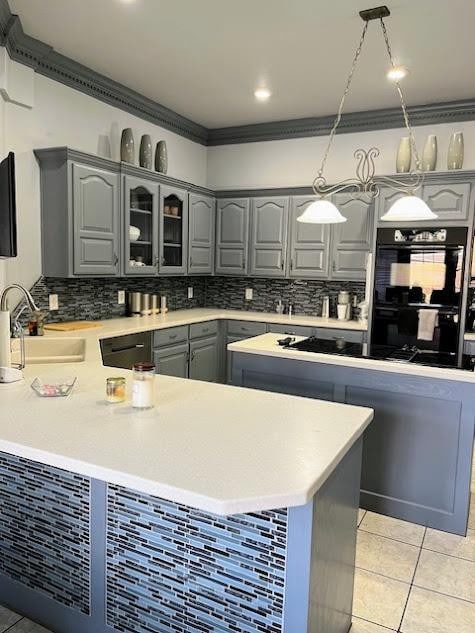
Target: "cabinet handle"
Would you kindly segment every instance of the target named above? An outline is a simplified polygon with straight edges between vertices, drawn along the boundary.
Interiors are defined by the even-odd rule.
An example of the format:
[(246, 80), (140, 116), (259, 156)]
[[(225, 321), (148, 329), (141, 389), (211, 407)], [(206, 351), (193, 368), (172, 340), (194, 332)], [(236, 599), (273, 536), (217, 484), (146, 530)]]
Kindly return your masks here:
[(117, 265), (119, 260), (118, 256), (115, 252), (114, 254), (114, 265)]
[(194, 350), (191, 354), (191, 362), (193, 362), (195, 357), (195, 353)]
[(166, 261), (164, 256), (162, 256), (160, 261), (161, 265), (165, 265), (166, 263)]
[(335, 271), (336, 269), (336, 264), (334, 260), (333, 261), (332, 266), (332, 270)]
[(245, 261), (243, 258), (242, 266), (243, 270), (244, 270), (246, 266)]
[(154, 263), (154, 266), (158, 266), (159, 262), (160, 261), (159, 256), (156, 256)]
[(281, 265), (281, 269), (284, 270), (284, 261), (282, 258)]
[(191, 256), (189, 262), (191, 268), (193, 265), (193, 260)]
[(290, 264), (290, 269), (293, 270), (294, 265), (293, 260), (294, 259), (291, 259)]

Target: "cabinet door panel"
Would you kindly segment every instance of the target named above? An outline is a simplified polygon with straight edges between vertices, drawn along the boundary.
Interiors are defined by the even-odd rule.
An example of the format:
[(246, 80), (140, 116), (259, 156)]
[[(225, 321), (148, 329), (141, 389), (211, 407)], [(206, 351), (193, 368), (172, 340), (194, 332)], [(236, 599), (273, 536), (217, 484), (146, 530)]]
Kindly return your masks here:
[(119, 175), (89, 166), (72, 164), (73, 193), (72, 199), (74, 224), (74, 273), (81, 275), (85, 274), (96, 275), (117, 275), (119, 271)]
[(224, 199), (217, 202), (216, 242), (216, 274), (224, 274), (243, 275), (247, 273), (249, 227), (249, 199)]
[(179, 274), (183, 275), (187, 272), (188, 226), (188, 193), (181, 188), (162, 185), (160, 189), (160, 206), (159, 259), (159, 273), (165, 275)]
[(153, 350), (153, 354), (154, 362), (156, 366), (156, 373), (164, 375), (173, 376), (184, 378), (188, 378), (188, 343), (183, 344), (171, 347)]
[(218, 353), (218, 336), (213, 336), (208, 338), (190, 342), (190, 360), (189, 364), (190, 368), (189, 375), (190, 379), (201, 380), (211, 382), (218, 382), (219, 378)]
[(189, 255), (188, 268), (188, 272), (192, 274), (211, 274), (213, 271), (214, 257), (215, 213), (215, 203), (214, 199), (208, 197), (195, 194), (190, 194), (189, 199), (189, 242), (188, 249)]
[(423, 198), (433, 212), (437, 214), (439, 220), (457, 221), (466, 222), (469, 218), (469, 209), (470, 187), (470, 183), (454, 183), (456, 184), (444, 185), (438, 184), (423, 186)]
[(252, 200), (251, 221), (251, 240), (250, 244), (251, 254), (251, 260), (250, 275), (263, 275), (267, 277), (283, 277), (286, 273), (287, 232), (289, 199), (280, 197), (273, 198), (260, 198)]
[[(153, 276), (158, 274), (158, 246), (159, 224), (159, 185), (144, 179), (128, 176), (123, 176), (123, 185), (124, 233), (123, 237), (124, 249), (124, 265), (123, 270), (126, 275), (147, 276)], [(132, 225), (141, 231), (138, 240), (130, 240), (129, 229)]]
[(290, 246), (290, 276), (300, 278), (305, 277), (309, 278), (324, 279), (328, 278), (329, 272), (330, 240), (330, 225), (301, 223), (296, 220), (305, 211), (306, 207), (314, 201), (316, 197), (300, 196), (291, 197)]
[(333, 226), (332, 249), (332, 271), (331, 275), (333, 279), (352, 280), (364, 280), (366, 275), (366, 264), (367, 254), (371, 251), (373, 236), (373, 204), (363, 200), (354, 199), (348, 194), (336, 194), (334, 198), (334, 202), (341, 212), (347, 219), (347, 221)]

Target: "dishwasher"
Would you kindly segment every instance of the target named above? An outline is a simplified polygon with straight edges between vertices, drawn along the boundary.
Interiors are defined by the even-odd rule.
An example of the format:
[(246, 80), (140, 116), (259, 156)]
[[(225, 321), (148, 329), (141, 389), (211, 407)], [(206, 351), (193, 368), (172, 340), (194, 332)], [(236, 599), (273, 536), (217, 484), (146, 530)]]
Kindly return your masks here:
[(131, 369), (135, 363), (145, 361), (149, 362), (151, 359), (151, 332), (142, 333), (120, 336), (102, 340), (101, 345), (102, 358), (104, 366), (116, 367), (118, 368)]

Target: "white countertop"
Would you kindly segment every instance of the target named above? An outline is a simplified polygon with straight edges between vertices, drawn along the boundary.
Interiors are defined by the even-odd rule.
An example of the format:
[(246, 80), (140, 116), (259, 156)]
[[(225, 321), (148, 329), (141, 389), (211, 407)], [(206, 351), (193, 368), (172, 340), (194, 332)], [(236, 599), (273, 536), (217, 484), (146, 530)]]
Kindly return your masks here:
[[(218, 514), (232, 514), (301, 505), (312, 497), (371, 421), (371, 409), (157, 375), (155, 382), (156, 408), (136, 413), (129, 404), (107, 405), (104, 400), (106, 376), (127, 375), (130, 390), (130, 371), (102, 367), (99, 346), (100, 338), (217, 318), (233, 318), (269, 321), (269, 315), (207, 310), (191, 310), (171, 313), (166, 316), (105, 321), (102, 327), (80, 332), (48, 333), (48, 337), (82, 337), (86, 339), (86, 360), (82, 363), (28, 366), (23, 382), (0, 387), (0, 450)], [(51, 378), (58, 375), (77, 375), (78, 381), (70, 397), (53, 399), (39, 399), (28, 386), (34, 377)]]
[[(259, 336), (229, 344), (227, 347), (229, 351), (283, 358), (288, 358), (302, 361), (358, 368), (431, 378), (475, 383), (475, 373), (471, 371), (426, 366), (409, 363), (403, 363), (363, 358), (325, 354), (286, 349), (278, 345), (277, 340), (283, 338), (281, 334), (268, 333)], [(296, 342), (306, 337), (296, 336)]]

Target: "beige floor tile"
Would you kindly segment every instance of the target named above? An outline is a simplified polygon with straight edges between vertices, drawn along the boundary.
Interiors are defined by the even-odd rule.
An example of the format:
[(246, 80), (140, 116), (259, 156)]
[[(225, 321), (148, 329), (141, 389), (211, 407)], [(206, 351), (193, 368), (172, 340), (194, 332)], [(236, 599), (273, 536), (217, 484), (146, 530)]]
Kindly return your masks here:
[(352, 626), (349, 633), (389, 633), (394, 630), (369, 622), (359, 618), (353, 617)]
[(475, 492), (472, 492), (471, 496), (471, 500), (469, 516), (468, 523), (468, 528), (473, 529), (475, 529)]
[(2, 633), (8, 629), (21, 619), (21, 616), (8, 609), (4, 607), (0, 606), (0, 633)]
[(414, 585), (458, 598), (475, 602), (475, 563), (465, 560), (426, 550), (422, 550), (415, 576)]
[(357, 567), (409, 583), (412, 581), (418, 558), (420, 549), (418, 547), (370, 533), (359, 530), (357, 538), (356, 561)]
[(427, 529), (423, 544), (423, 548), (445, 554), (473, 561), (475, 561), (475, 530), (469, 529), (466, 537), (456, 535), (431, 529)]
[(8, 633), (51, 633), (50, 631), (43, 627), (25, 618), (24, 618), (8, 631)]
[(473, 633), (475, 620), (475, 605), (471, 603), (415, 587), (411, 591), (400, 633)]
[(364, 517), (366, 513), (366, 511), (362, 509), (359, 509), (358, 512), (358, 518), (357, 525), (359, 526)]
[(362, 521), (360, 528), (365, 531), (395, 539), (413, 545), (420, 546), (423, 539), (425, 528), (421, 526), (390, 517), (385, 516), (374, 513), (368, 511)]
[(353, 608), (353, 615), (388, 628), (397, 630), (401, 620), (410, 587), (408, 584), (363, 570), (355, 569), (355, 586)]

